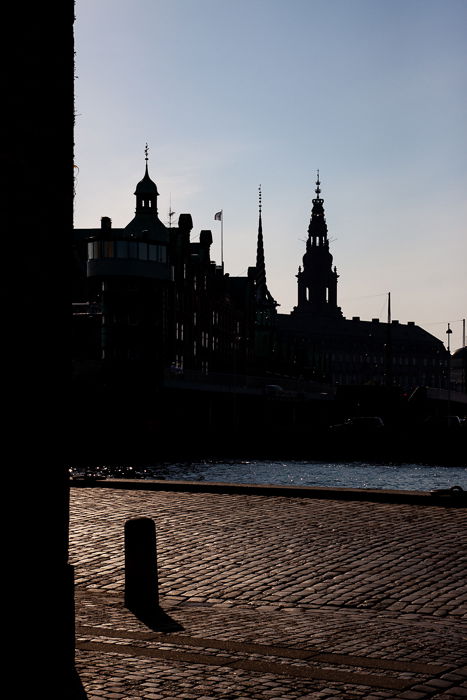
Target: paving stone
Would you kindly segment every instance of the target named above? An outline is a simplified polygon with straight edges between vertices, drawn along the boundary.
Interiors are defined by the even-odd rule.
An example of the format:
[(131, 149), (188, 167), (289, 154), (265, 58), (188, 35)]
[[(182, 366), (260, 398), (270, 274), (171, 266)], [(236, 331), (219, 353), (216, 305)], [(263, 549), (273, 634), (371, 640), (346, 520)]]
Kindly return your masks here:
[[(369, 700), (465, 697), (461, 680), (467, 676), (465, 646), (467, 589), (465, 581), (467, 554), (465, 509), (247, 495), (188, 493), (72, 488), (70, 530), (70, 561), (75, 566), (77, 639), (76, 665), (88, 698), (168, 700), (233, 699), (263, 700), (346, 699)], [(182, 629), (175, 632), (154, 631), (124, 608), (124, 522), (140, 515), (156, 521), (161, 606)], [(233, 667), (247, 661), (256, 671)], [(405, 664), (402, 670), (389, 667), (394, 661)], [(309, 651), (308, 658), (286, 656)], [(394, 682), (405, 685), (398, 690), (387, 686)], [(422, 664), (416, 672), (409, 664)]]

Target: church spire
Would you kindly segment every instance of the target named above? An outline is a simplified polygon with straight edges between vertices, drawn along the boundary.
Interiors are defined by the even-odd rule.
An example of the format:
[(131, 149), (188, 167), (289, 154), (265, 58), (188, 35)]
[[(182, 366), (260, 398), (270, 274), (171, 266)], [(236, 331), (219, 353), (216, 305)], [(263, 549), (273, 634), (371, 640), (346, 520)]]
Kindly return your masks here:
[(316, 187), (315, 190), (316, 196), (312, 201), (312, 209), (308, 231), (309, 246), (324, 245), (328, 247), (327, 228), (324, 209), (324, 199), (321, 198), (321, 193), (319, 172), (318, 168), (317, 173)]
[(266, 270), (264, 252), (264, 245), (262, 225), (262, 197), (261, 184), (258, 189), (259, 197), (259, 208), (258, 227), (257, 244), (256, 267), (255, 285), (256, 291), (255, 295), (257, 304), (266, 307), (274, 308), (278, 305), (271, 295), (267, 287), (266, 278)]
[(256, 291), (257, 297), (263, 293), (266, 286), (266, 276), (264, 252), (264, 245), (262, 227), (262, 201), (261, 184), (258, 189), (259, 199), (259, 210), (258, 225), (257, 244), (256, 267)]
[(304, 313), (319, 317), (342, 318), (341, 308), (337, 306), (337, 281), (338, 277), (336, 267), (332, 268), (333, 257), (330, 252), (329, 247), (328, 231), (324, 211), (324, 201), (321, 196), (320, 177), (318, 169), (315, 192), (316, 196), (312, 201), (312, 208), (308, 231), (308, 236), (305, 254), (303, 258), (303, 269), (299, 269), (297, 277), (298, 281), (298, 305), (294, 308), (294, 313)]

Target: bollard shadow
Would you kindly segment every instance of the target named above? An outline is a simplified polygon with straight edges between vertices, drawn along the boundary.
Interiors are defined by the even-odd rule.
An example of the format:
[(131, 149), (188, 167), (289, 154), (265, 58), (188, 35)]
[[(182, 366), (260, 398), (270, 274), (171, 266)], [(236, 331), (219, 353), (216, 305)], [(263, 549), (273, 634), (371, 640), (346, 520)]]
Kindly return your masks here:
[(126, 606), (129, 611), (133, 614), (146, 626), (153, 631), (158, 632), (174, 632), (183, 631), (184, 627), (170, 616), (163, 609), (158, 606), (154, 606), (148, 609), (132, 606)]

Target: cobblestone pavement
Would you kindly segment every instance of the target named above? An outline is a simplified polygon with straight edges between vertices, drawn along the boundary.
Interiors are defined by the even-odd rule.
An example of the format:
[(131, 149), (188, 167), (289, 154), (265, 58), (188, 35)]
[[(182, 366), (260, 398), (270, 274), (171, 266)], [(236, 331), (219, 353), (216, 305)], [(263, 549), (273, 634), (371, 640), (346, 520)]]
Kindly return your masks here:
[[(77, 670), (89, 700), (117, 699), (124, 700), (211, 700), (222, 698), (267, 700), (353, 698), (384, 699), (467, 698), (467, 632), (466, 611), (467, 509), (254, 495), (71, 488), (70, 561), (75, 566), (76, 606)], [(160, 602), (166, 617), (144, 623), (124, 607), (124, 522), (143, 515), (156, 522)]]

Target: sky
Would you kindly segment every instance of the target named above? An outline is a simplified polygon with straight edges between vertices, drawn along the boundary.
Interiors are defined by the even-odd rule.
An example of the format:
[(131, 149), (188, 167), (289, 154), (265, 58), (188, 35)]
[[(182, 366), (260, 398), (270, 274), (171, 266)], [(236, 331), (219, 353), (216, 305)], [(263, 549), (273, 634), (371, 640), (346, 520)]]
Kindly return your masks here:
[[(170, 210), (175, 211), (174, 226), (182, 212), (193, 215), (192, 240), (197, 241), (203, 228), (213, 232), (212, 258), (220, 265), (222, 242), (225, 271), (232, 276), (246, 275), (249, 266), (255, 265), (259, 185), (262, 192), (262, 218), (268, 286), (282, 313), (289, 313), (297, 302), (297, 270), (302, 263), (318, 168), (332, 254), (339, 274), (338, 301), (345, 317), (386, 320), (389, 291), (392, 319), (415, 322), (447, 344), (447, 323), (451, 327), (450, 350), (461, 347), (467, 298), (467, 0), (170, 0), (76, 0), (75, 41), (75, 185), (74, 225), (78, 228), (100, 227), (100, 217), (109, 216), (114, 227), (123, 227), (133, 218), (135, 206), (134, 188), (144, 175), (146, 142), (149, 148), (149, 173), (159, 189), (159, 219), (168, 224)], [(223, 210), (223, 237), (220, 224), (213, 216)]]

